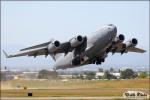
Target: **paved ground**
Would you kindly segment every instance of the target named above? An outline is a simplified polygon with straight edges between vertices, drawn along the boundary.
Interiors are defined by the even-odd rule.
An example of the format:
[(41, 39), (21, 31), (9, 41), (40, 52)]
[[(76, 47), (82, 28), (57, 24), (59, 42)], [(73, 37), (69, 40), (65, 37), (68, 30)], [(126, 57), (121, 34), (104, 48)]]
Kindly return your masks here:
[(65, 100), (63, 99), (68, 100), (108, 100), (117, 99), (121, 99), (124, 97), (32, 97), (26, 98), (28, 97), (24, 98), (11, 98), (7, 97), (9, 98), (6, 97), (5, 98), (1, 98), (1, 100)]

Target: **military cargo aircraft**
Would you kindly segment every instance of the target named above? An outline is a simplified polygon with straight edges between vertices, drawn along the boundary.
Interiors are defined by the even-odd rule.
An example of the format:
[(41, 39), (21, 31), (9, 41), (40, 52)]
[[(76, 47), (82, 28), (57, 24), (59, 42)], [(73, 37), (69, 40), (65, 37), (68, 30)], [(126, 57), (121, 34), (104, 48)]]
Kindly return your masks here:
[(35, 56), (45, 55), (46, 58), (49, 54), (52, 57), (55, 62), (53, 66), (55, 70), (60, 69), (65, 69), (70, 68), (77, 67), (89, 64), (94, 64), (98, 65), (105, 61), (105, 59), (110, 51), (112, 54), (117, 53), (121, 53), (121, 55), (124, 53), (130, 52), (134, 52), (143, 53), (146, 51), (135, 46), (138, 44), (138, 40), (135, 38), (133, 38), (129, 40), (126, 42), (124, 42), (125, 38), (126, 37), (122, 34), (117, 35), (117, 28), (115, 25), (111, 24), (108, 25), (102, 27), (102, 28), (95, 32), (90, 35), (86, 36), (79, 35), (70, 39), (69, 41), (60, 43), (58, 40), (51, 39), (49, 42), (44, 43), (30, 47), (22, 49), (17, 53), (15, 54), (9, 55), (4, 51), (3, 51), (7, 58), (9, 58), (21, 56), (32, 56), (37, 57)]

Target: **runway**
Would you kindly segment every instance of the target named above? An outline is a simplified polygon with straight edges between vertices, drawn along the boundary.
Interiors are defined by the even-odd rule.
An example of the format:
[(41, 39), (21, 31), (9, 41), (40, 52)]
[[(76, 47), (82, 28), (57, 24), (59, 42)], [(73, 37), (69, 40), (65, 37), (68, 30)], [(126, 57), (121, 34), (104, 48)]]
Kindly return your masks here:
[(123, 97), (117, 97), (113, 96), (115, 97), (26, 97), (22, 98), (18, 97), (19, 98), (14, 98), (6, 97), (0, 99), (2, 100), (106, 100), (119, 99), (123, 99)]

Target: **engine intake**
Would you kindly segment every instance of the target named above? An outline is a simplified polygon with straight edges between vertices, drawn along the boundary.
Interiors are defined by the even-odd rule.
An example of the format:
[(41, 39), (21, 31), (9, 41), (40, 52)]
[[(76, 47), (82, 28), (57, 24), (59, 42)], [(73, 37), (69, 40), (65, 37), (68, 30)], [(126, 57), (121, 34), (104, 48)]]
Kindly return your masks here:
[(136, 46), (138, 44), (138, 40), (135, 38), (131, 38), (133, 39), (125, 43), (125, 45), (123, 45), (123, 48), (128, 48), (134, 46)]
[(117, 43), (119, 42), (120, 43), (124, 41), (125, 39), (124, 35), (122, 34), (121, 34), (115, 38), (114, 42)]
[(56, 40), (57, 41), (54, 41), (48, 45), (48, 50), (49, 52), (53, 52), (57, 50), (59, 48), (60, 44), (60, 42)]
[(77, 40), (80, 41), (84, 40), (83, 39), (82, 36), (78, 35), (80, 36), (77, 36)]
[(132, 41), (132, 45), (135, 46), (139, 43), (138, 42), (136, 38), (134, 38), (130, 41)]
[(123, 42), (125, 39), (124, 35), (120, 34), (119, 36), (119, 40)]
[(80, 35), (78, 35), (78, 36), (70, 40), (71, 47), (76, 47), (80, 45), (83, 41), (83, 37)]

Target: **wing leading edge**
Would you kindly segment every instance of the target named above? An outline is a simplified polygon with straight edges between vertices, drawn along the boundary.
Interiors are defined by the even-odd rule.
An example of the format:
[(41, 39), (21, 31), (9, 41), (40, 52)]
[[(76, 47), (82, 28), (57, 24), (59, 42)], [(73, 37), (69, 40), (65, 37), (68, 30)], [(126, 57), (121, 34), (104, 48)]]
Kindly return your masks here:
[[(7, 59), (8, 58), (23, 56), (32, 56), (37, 57), (35, 56), (45, 55), (47, 58), (47, 55), (51, 55), (54, 60), (57, 60), (55, 59), (59, 57), (54, 57), (60, 53), (64, 53), (65, 55), (69, 52), (70, 52), (75, 48), (77, 47), (73, 47), (72, 44), (74, 45), (75, 44), (79, 44), (76, 46), (78, 46), (84, 43), (85, 42), (81, 42), (87, 39), (84, 38), (86, 37), (78, 36), (76, 38), (72, 38), (75, 40), (71, 41), (71, 40), (66, 42), (60, 43), (59, 41), (52, 39), (50, 40), (52, 41), (47, 42), (37, 45), (29, 47), (22, 49), (18, 52), (15, 54), (8, 55), (5, 51), (3, 51)], [(81, 41), (77, 40), (80, 39), (81, 39)], [(80, 42), (80, 44), (77, 43)]]

